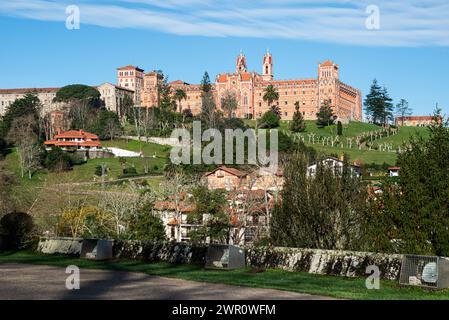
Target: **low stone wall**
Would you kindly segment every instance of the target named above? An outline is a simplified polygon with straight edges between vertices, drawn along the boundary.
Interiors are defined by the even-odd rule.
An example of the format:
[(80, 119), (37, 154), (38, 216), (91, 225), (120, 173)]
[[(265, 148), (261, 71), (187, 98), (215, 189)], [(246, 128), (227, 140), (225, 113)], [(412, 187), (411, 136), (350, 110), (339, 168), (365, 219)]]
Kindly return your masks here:
[[(366, 277), (366, 266), (375, 265), (380, 269), (382, 279), (398, 280), (402, 259), (402, 255), (361, 252), (328, 250), (270, 247), (247, 247), (246, 252), (247, 265), (255, 267), (281, 269), (291, 271), (299, 271), (312, 273), (352, 277)], [(176, 264), (205, 264), (207, 249), (207, 245), (194, 245), (186, 243), (138, 241), (128, 241), (114, 240), (113, 253), (114, 258), (127, 259), (137, 259), (150, 262), (163, 261)], [(56, 254), (79, 255), (81, 251), (82, 239), (66, 238), (40, 238), (37, 251), (49, 254)]]
[(253, 247), (247, 249), (247, 264), (255, 267), (272, 268), (278, 268), (291, 271), (300, 271), (312, 273), (343, 276), (350, 277), (366, 277), (366, 267), (370, 265), (376, 265), (381, 272), (380, 277), (383, 279), (398, 280), (401, 266), (402, 255), (392, 254), (381, 254), (365, 252), (360, 252), (329, 250), (270, 247)]
[(41, 237), (38, 244), (37, 251), (42, 253), (49, 254), (80, 255), (83, 238), (71, 238), (61, 237), (51, 238)]
[(207, 246), (194, 245), (185, 243), (163, 242), (135, 241), (114, 241), (113, 254), (115, 258), (135, 259), (139, 259), (150, 262), (164, 261), (170, 263), (205, 264), (205, 258), (207, 250)]

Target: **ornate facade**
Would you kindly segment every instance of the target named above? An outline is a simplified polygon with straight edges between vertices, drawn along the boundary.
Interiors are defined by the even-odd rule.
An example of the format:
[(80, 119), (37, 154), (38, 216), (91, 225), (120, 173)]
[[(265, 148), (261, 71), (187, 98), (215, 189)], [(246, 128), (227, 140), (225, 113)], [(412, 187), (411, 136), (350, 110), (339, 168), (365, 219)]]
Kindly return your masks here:
[[(325, 100), (330, 100), (333, 109), (339, 120), (346, 122), (350, 120), (362, 121), (362, 104), (360, 91), (340, 81), (339, 76), (339, 66), (332, 61), (328, 60), (318, 65), (318, 78), (286, 80), (274, 80), (273, 65), (273, 56), (267, 51), (262, 60), (262, 74), (248, 71), (245, 54), (240, 53), (236, 60), (236, 72), (217, 74), (212, 90), (219, 108), (221, 99), (227, 91), (234, 93), (238, 101), (238, 108), (233, 116), (240, 118), (260, 118), (269, 108), (268, 103), (263, 100), (264, 92), (267, 86), (273, 85), (279, 94), (279, 99), (273, 103), (278, 105), (281, 111), (283, 120), (291, 120), (295, 111), (295, 102), (299, 102), (301, 112), (306, 120), (314, 120), (320, 107)], [(187, 96), (186, 100), (181, 101), (180, 109), (191, 109), (193, 114), (198, 114), (201, 110), (201, 86), (197, 84), (192, 85), (181, 80), (170, 82), (173, 92), (179, 88), (185, 91)], [(143, 78), (143, 85), (140, 102), (141, 106), (148, 107), (157, 105), (158, 99), (158, 80), (157, 73), (153, 71), (145, 74)], [(123, 80), (119, 77), (119, 84), (123, 85)]]

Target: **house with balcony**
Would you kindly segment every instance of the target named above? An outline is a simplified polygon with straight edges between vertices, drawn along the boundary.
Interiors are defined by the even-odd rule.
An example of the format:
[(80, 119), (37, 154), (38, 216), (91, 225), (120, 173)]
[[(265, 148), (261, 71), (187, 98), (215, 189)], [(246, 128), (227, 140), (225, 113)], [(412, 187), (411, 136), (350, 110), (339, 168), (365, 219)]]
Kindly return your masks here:
[(97, 135), (81, 130), (71, 130), (56, 134), (53, 139), (44, 142), (47, 150), (51, 150), (52, 147), (58, 147), (67, 152), (80, 152), (84, 154), (87, 158), (92, 157), (96, 157), (98, 152), (104, 153), (99, 137)]

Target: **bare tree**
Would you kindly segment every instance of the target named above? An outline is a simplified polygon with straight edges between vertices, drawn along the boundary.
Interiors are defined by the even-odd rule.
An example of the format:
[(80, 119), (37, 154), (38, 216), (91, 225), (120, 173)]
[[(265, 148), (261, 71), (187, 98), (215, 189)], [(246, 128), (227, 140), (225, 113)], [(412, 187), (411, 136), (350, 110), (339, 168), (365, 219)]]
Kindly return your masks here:
[(27, 173), (30, 180), (34, 171), (39, 168), (39, 156), (41, 152), (41, 149), (38, 143), (38, 137), (35, 131), (36, 129), (36, 123), (35, 119), (31, 114), (26, 116), (20, 117), (14, 120), (7, 136), (7, 140), (15, 145), (19, 158), (19, 162), (21, 169), (21, 173), (22, 179)]
[(133, 188), (131, 188), (125, 192), (103, 192), (99, 202), (99, 207), (103, 210), (111, 215), (114, 222), (115, 228), (115, 232), (117, 237), (122, 238), (126, 233), (129, 229), (129, 225), (133, 218), (136, 214), (138, 203), (139, 197), (138, 192)]

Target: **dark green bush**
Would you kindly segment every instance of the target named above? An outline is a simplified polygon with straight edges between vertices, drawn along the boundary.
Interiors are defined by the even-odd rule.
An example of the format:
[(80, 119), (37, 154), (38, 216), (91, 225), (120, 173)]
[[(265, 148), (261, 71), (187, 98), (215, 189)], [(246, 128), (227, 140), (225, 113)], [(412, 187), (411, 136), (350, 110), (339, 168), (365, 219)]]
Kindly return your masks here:
[(13, 249), (13, 250), (26, 248), (30, 245), (32, 238), (33, 232), (35, 228), (34, 224), (33, 219), (29, 214), (21, 212), (13, 212), (5, 215), (0, 221), (0, 234), (4, 237), (2, 237), (5, 242), (5, 247), (8, 249)]

